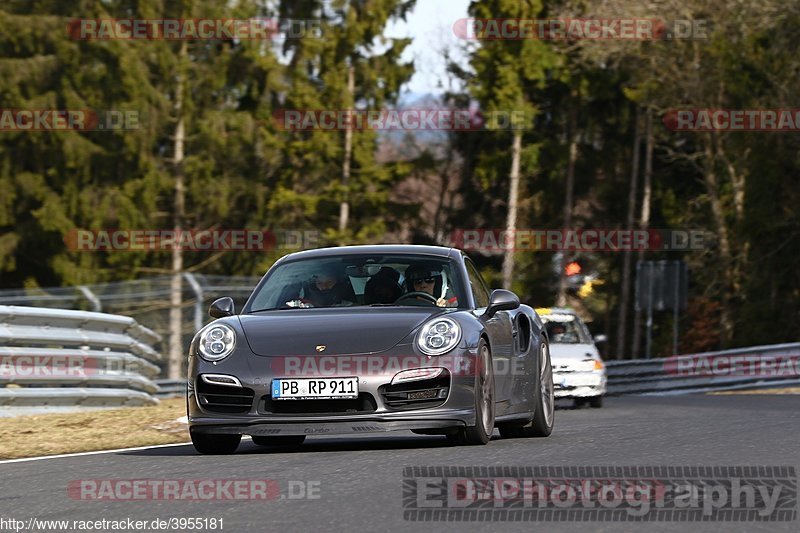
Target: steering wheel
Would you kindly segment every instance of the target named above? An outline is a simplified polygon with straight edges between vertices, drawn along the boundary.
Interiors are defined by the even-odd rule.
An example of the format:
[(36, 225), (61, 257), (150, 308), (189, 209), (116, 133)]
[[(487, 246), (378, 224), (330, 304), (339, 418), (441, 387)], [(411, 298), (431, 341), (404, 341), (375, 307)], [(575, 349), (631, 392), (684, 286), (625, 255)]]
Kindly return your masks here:
[(397, 300), (395, 300), (394, 304), (399, 304), (401, 301), (409, 299), (422, 299), (434, 305), (437, 305), (437, 299), (432, 295), (426, 292), (422, 291), (413, 291), (400, 296)]

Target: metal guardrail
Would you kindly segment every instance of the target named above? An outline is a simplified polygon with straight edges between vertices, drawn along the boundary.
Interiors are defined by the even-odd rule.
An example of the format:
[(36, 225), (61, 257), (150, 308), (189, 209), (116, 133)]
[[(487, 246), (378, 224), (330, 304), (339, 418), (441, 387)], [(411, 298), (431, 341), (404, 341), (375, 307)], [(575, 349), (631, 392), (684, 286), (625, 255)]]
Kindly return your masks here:
[(158, 374), (161, 355), (154, 347), (161, 341), (160, 335), (142, 326), (130, 317), (92, 312), (60, 309), (0, 305), (0, 409), (42, 407), (105, 407), (156, 404), (158, 387), (153, 380)]
[(641, 394), (666, 395), (781, 387), (800, 386), (800, 343), (787, 343), (719, 351), (657, 359), (643, 359), (606, 362), (608, 375), (607, 390), (608, 395)]
[(182, 380), (160, 379), (154, 381), (158, 387), (158, 389), (155, 394), (160, 398), (172, 398), (185, 396), (187, 389), (187, 380)]

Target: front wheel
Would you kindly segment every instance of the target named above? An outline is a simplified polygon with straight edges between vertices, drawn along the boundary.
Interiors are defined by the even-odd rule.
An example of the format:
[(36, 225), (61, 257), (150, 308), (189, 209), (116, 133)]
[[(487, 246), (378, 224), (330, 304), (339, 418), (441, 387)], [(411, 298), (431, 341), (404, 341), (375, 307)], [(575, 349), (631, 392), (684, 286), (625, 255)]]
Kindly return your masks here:
[(552, 369), (550, 358), (549, 345), (543, 337), (540, 343), (537, 368), (539, 372), (535, 390), (536, 405), (534, 411), (534, 419), (526, 425), (508, 424), (500, 427), (501, 437), (508, 438), (546, 437), (552, 433), (554, 422), (554, 408), (555, 402)]
[(241, 440), (241, 435), (221, 434), (209, 434), (190, 431), (191, 440), (196, 451), (202, 454), (215, 455), (225, 455), (234, 453), (238, 447)]
[(474, 426), (462, 428), (457, 432), (446, 436), (449, 443), (457, 445), (484, 445), (489, 442), (494, 429), (495, 411), (495, 388), (492, 359), (489, 346), (482, 337), (478, 345), (477, 375), (475, 389), (476, 422)]

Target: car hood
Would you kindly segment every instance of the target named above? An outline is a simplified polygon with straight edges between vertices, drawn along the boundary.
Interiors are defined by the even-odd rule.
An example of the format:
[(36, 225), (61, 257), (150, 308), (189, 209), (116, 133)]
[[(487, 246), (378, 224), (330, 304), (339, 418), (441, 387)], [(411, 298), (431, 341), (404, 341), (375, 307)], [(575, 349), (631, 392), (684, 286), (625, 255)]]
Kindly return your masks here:
[[(425, 321), (437, 314), (444, 313), (440, 308), (406, 308), (359, 307), (355, 308), (336, 308), (277, 310), (239, 316), (246, 339), (253, 353), (260, 356), (317, 355), (367, 355), (385, 351), (394, 347)], [(326, 346), (323, 352), (317, 352), (317, 346)]]
[(568, 344), (552, 343), (550, 347), (551, 360), (555, 363), (568, 364), (584, 360), (588, 358), (600, 358), (596, 347), (592, 344)]

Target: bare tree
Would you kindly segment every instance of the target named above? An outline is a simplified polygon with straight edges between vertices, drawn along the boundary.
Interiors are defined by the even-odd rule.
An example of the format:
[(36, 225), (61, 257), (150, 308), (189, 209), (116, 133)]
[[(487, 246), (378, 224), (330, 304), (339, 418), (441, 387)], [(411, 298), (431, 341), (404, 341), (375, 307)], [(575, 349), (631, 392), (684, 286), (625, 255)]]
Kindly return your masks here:
[[(505, 228), (507, 235), (513, 235), (516, 229), (518, 203), (520, 168), (520, 164), (522, 145), (522, 131), (518, 129), (513, 130), (512, 152), (507, 219)], [(514, 266), (514, 249), (506, 249), (502, 268), (503, 286), (509, 290), (512, 286)]]
[[(618, 324), (616, 358), (621, 359), (626, 357), (626, 340), (627, 312), (630, 298), (631, 258), (631, 251), (627, 249), (624, 253)], [(626, 228), (632, 228), (634, 223), (639, 173), (640, 148), (641, 140), (641, 109), (637, 106), (636, 111), (634, 140), (632, 150), (631, 172), (629, 185), (628, 206), (626, 221)]]
[[(350, 179), (351, 171), (352, 147), (353, 131), (351, 127), (345, 128), (344, 153), (342, 165), (342, 183), (344, 198), (340, 204), (339, 231), (343, 233), (347, 228), (349, 220), (349, 212), (348, 189)], [(355, 88), (355, 67), (352, 61), (347, 70), (347, 99), (348, 105), (352, 105), (354, 100)]]
[[(174, 200), (173, 229), (177, 238), (182, 229), (185, 215), (185, 190), (183, 166), (184, 157), (185, 123), (183, 104), (184, 99), (185, 75), (184, 63), (187, 56), (187, 42), (183, 41), (179, 52), (180, 72), (177, 78), (175, 108), (177, 119), (174, 136), (174, 148), (173, 161), (175, 181), (174, 188)], [(182, 378), (183, 368), (182, 326), (182, 294), (183, 252), (176, 237), (176, 242), (172, 250), (171, 280), (170, 289), (170, 307), (169, 320), (170, 326), (168, 364), (168, 374), (170, 379), (178, 379)]]
[[(645, 157), (643, 183), (643, 194), (639, 227), (644, 230), (649, 228), (650, 217), (652, 198), (652, 181), (654, 140), (653, 121), (653, 110), (648, 108), (646, 112), (645, 140)], [(634, 318), (632, 348), (632, 353), (634, 357), (638, 357), (641, 341), (641, 326), (642, 314), (641, 309), (636, 308)], [(637, 259), (640, 261), (644, 259), (644, 250), (640, 249), (637, 254)]]
[[(570, 230), (572, 223), (572, 219), (574, 188), (574, 182), (575, 166), (577, 161), (578, 151), (577, 110), (580, 102), (576, 102), (570, 106), (568, 125), (568, 133), (570, 140), (568, 162), (566, 176), (566, 187), (564, 204), (563, 208), (564, 230)], [(562, 253), (562, 263), (560, 266), (558, 290), (556, 301), (557, 306), (566, 306), (566, 297), (567, 277), (565, 267), (567, 263), (567, 252)]]

